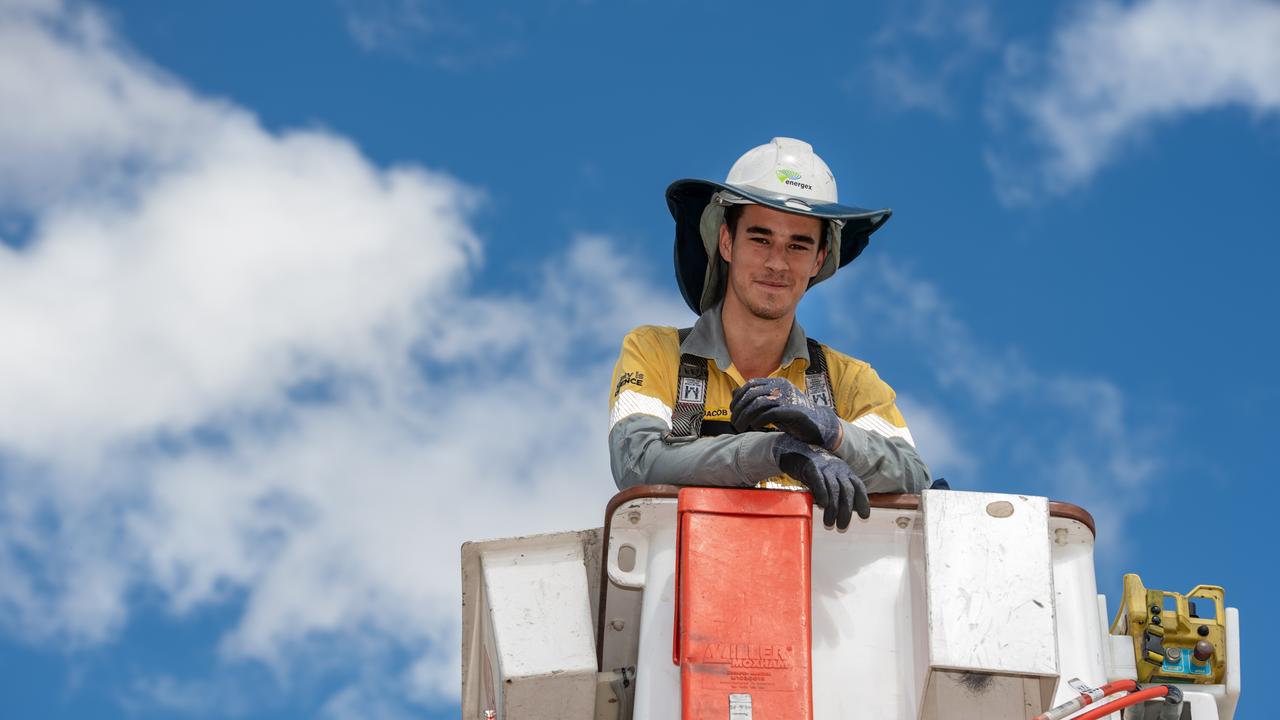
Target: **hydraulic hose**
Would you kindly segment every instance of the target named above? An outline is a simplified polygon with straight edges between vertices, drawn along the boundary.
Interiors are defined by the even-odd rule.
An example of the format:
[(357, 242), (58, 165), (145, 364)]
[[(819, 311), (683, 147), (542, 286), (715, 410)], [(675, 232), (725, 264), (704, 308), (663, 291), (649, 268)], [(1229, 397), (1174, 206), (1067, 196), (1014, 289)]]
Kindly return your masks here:
[(1084, 707), (1112, 694), (1119, 692), (1131, 692), (1137, 689), (1137, 683), (1133, 680), (1121, 680), (1108, 683), (1089, 693), (1083, 693), (1071, 700), (1032, 718), (1032, 720), (1061, 720)]
[[(1072, 720), (1097, 720), (1122, 709), (1149, 700), (1164, 697), (1177, 690), (1166, 685), (1161, 685), (1147, 688), (1107, 702), (1086, 713), (1075, 718)], [(1179, 698), (1182, 693), (1178, 692)]]

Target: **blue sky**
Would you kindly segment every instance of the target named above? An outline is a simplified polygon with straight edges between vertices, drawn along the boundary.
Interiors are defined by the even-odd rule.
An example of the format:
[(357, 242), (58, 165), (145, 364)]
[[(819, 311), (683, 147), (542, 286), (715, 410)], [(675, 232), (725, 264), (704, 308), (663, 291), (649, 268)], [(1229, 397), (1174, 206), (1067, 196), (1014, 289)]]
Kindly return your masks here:
[(661, 193), (677, 177), (722, 177), (738, 154), (779, 134), (809, 140), (837, 174), (842, 201), (896, 211), (859, 261), (805, 298), (800, 318), (811, 334), (870, 362), (895, 387), (926, 461), (956, 487), (1044, 494), (1086, 506), (1099, 521), (1098, 582), (1114, 606), (1122, 572), (1139, 572), (1150, 586), (1182, 592), (1199, 583), (1220, 583), (1243, 616), (1246, 697), (1236, 717), (1252, 719), (1264, 652), (1258, 625), (1278, 584), (1258, 562), (1277, 495), (1265, 453), (1274, 439), (1280, 351), (1273, 329), (1280, 184), (1280, 7), (1260, 0), (1033, 3), (755, 4), (528, 2), (469, 7), (440, 2), (114, 3), (0, 1), (0, 398), (0, 664), (6, 717), (457, 717), (458, 547), (463, 540), (597, 525), (612, 488), (604, 445), (608, 376), (621, 334), (638, 323), (690, 324), (670, 274), (671, 224)]

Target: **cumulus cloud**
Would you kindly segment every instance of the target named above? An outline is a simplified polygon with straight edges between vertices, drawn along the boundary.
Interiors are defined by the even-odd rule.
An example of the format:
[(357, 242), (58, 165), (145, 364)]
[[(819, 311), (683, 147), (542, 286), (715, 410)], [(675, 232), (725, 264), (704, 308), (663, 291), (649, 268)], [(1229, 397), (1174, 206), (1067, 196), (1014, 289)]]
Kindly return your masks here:
[[(0, 114), (0, 211), (31, 205), (46, 205), (73, 192), (126, 192), (139, 173), (165, 168), (190, 157), (191, 137), (221, 139), (253, 118), (214, 99), (197, 98), (165, 73), (130, 54), (97, 12), (66, 12), (58, 0), (7, 0), (0, 5), (0, 46), (5, 62), (0, 65), (0, 96), (5, 99), (5, 112)], [(75, 52), (68, 52), (68, 43), (74, 43)], [(129, 162), (136, 157), (143, 166)]]
[[(329, 699), (326, 711), (336, 716), (382, 697), (435, 702), (457, 696), (458, 545), (465, 539), (594, 525), (612, 489), (602, 435), (608, 377), (618, 337), (632, 324), (685, 316), (677, 298), (635, 281), (607, 238), (580, 237), (549, 261), (535, 293), (480, 295), (468, 283), (483, 258), (468, 215), (483, 200), (479, 192), (423, 167), (376, 167), (344, 138), (317, 131), (267, 132), (243, 107), (204, 97), (128, 50), (98, 13), (81, 6), (29, 2), (0, 8), (0, 209), (29, 223), (31, 237), (19, 247), (0, 244), (0, 312), (7, 352), (0, 354), (0, 626), (27, 641), (72, 646), (109, 642), (129, 619), (131, 591), (157, 589), (175, 615), (230, 601), (243, 610), (220, 644), (224, 659), (259, 659), (286, 679), (318, 637), (371, 650), (351, 662), (378, 662), (377, 682), (348, 685)], [(138, 681), (158, 705), (177, 707), (185, 681), (162, 676)]]
[[(1079, 7), (1054, 34), (1045, 54), (1020, 44), (1007, 48), (1005, 77), (990, 109), (994, 125), (1001, 138), (986, 151), (987, 163), (995, 175), (1001, 199), (1009, 203), (1025, 202), (1044, 192), (1060, 192), (1079, 185), (1161, 123), (1192, 113), (1236, 106), (1262, 115), (1280, 112), (1280, 5), (1264, 0), (1145, 0), (1127, 5), (1101, 0)], [(1028, 123), (1031, 145), (1014, 152), (1006, 132)]]

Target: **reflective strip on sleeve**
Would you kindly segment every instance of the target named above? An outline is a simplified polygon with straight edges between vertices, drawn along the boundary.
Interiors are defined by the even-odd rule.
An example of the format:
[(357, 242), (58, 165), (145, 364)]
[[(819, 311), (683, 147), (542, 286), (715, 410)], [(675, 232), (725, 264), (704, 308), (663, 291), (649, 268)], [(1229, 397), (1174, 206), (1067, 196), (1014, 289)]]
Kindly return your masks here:
[(668, 406), (659, 399), (631, 390), (623, 390), (618, 396), (612, 407), (609, 426), (609, 432), (620, 420), (635, 414), (645, 414), (657, 417), (663, 421), (670, 430), (672, 423), (672, 408)]
[(877, 414), (869, 413), (859, 417), (852, 422), (853, 425), (869, 432), (874, 432), (886, 438), (900, 438), (904, 440), (914, 448), (915, 444), (909, 429), (905, 427), (897, 427)]

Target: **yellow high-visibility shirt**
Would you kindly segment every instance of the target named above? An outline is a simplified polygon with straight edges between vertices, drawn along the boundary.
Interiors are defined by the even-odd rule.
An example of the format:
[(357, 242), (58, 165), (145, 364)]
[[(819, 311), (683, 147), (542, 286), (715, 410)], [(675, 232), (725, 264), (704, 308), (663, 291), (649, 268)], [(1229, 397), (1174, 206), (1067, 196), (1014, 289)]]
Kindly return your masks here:
[[(761, 451), (768, 443), (767, 433), (732, 434), (729, 409), (733, 391), (746, 380), (730, 362), (717, 307), (704, 313), (682, 347), (675, 327), (641, 326), (626, 335), (614, 370), (610, 409), (610, 443), (615, 477), (620, 487), (663, 482), (682, 484), (746, 485), (770, 481), (787, 485), (799, 484), (779, 472)], [(836, 453), (847, 461), (872, 492), (917, 492), (928, 484), (928, 471), (914, 450), (914, 441), (895, 403), (895, 393), (867, 363), (823, 345), (836, 413), (845, 423), (845, 437)], [(670, 432), (676, 399), (679, 364), (682, 351), (706, 358), (708, 372), (701, 439), (681, 447), (672, 444), (654, 445), (653, 436)], [(805, 374), (810, 362), (804, 332), (796, 322), (788, 340), (780, 366), (769, 376), (785, 378), (802, 391), (806, 389)], [(681, 454), (682, 462), (676, 467), (645, 455)], [(644, 433), (643, 442), (629, 436), (637, 432)]]

